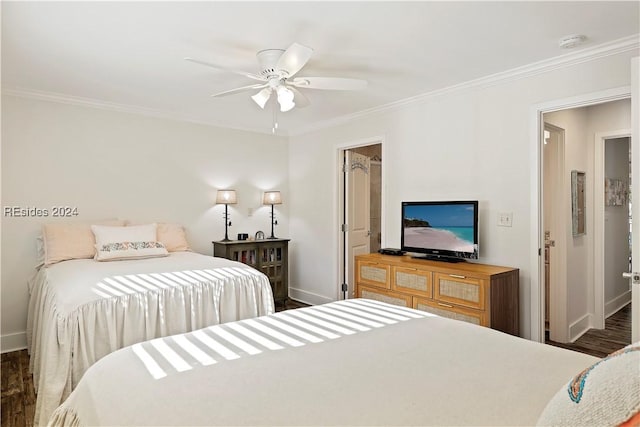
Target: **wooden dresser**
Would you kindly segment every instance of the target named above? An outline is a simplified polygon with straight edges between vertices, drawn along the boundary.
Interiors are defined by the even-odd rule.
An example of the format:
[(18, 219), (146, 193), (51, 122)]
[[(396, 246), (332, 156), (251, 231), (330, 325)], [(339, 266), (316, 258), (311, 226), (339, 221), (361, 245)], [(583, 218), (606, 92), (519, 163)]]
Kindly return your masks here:
[(493, 328), (514, 335), (519, 335), (519, 269), (466, 262), (452, 263), (415, 259), (408, 256), (393, 256), (377, 254), (356, 256), (356, 278), (355, 297), (367, 298), (434, 313), (438, 315)]

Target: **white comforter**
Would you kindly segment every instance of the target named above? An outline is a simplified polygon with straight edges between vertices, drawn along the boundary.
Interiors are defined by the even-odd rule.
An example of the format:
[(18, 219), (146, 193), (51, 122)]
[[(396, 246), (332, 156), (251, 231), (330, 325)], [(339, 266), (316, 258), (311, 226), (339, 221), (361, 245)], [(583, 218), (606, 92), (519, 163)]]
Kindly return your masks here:
[(67, 261), (41, 269), (30, 284), (30, 298), (27, 337), (31, 368), (37, 393), (35, 424), (44, 424), (54, 410), (69, 394), (89, 367), (105, 355), (123, 347), (149, 339), (190, 331), (211, 325), (274, 313), (273, 297), (268, 279), (265, 275), (241, 263), (190, 252), (175, 252), (166, 257), (138, 260), (99, 262), (84, 259)]
[(194, 332), (145, 342), (115, 352), (92, 366), (70, 397), (53, 415), (50, 425), (279, 425), (385, 425), (491, 425), (534, 425), (550, 398), (576, 374), (597, 360), (593, 357), (528, 341), (486, 328), (368, 300), (346, 300), (207, 328)]

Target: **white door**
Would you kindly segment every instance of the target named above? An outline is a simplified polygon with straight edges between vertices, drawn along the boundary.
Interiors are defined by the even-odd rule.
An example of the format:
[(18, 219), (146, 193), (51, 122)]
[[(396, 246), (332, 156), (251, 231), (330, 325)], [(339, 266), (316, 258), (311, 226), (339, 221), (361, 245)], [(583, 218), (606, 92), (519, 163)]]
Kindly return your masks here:
[(632, 59), (631, 74), (631, 99), (632, 135), (631, 139), (632, 171), (631, 197), (632, 203), (632, 271), (635, 272), (630, 279), (632, 294), (632, 342), (640, 341), (640, 225), (640, 186), (637, 181), (640, 177), (640, 62), (640, 58), (636, 57)]
[(562, 220), (567, 214), (563, 203), (565, 186), (563, 179), (565, 175), (565, 166), (564, 129), (546, 123), (544, 124), (545, 140), (543, 146), (543, 193), (544, 201), (543, 224), (545, 236), (545, 245), (544, 256), (549, 265), (545, 265), (545, 327), (548, 326), (549, 338), (554, 341), (561, 342), (567, 342), (567, 300), (565, 283), (567, 274), (566, 265), (566, 229), (565, 224)]
[(370, 253), (370, 157), (347, 150), (346, 174), (347, 184), (347, 199), (346, 203), (347, 211), (347, 277), (350, 293), (349, 297), (353, 297), (353, 292), (355, 284), (354, 256)]

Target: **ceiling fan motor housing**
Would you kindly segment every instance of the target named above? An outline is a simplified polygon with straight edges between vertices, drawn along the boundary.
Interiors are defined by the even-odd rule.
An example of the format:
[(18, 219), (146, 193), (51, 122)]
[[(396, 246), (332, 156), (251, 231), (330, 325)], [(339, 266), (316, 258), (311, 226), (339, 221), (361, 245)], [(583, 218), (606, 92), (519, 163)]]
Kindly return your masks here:
[(276, 68), (277, 63), (280, 58), (285, 51), (286, 50), (280, 49), (264, 49), (266, 50), (259, 51), (256, 55), (259, 65), (259, 72), (258, 74), (266, 78), (278, 77), (279, 78), (285, 77), (282, 72)]

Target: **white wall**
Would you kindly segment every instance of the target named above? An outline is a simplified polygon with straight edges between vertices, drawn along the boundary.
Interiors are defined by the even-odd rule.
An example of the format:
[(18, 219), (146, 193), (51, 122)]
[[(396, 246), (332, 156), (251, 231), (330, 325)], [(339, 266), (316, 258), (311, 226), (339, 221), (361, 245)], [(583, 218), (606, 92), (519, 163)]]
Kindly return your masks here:
[[(621, 206), (605, 206), (604, 247), (605, 264), (604, 269), (604, 277), (605, 317), (609, 316), (630, 301), (629, 280), (622, 277), (622, 272), (629, 271), (629, 261), (630, 250), (628, 241), (629, 233), (629, 205), (626, 203)], [(605, 178), (622, 180), (629, 189), (629, 138), (608, 139), (605, 143)]]
[[(292, 261), (290, 285), (293, 293), (315, 303), (337, 298), (338, 281), (337, 160), (335, 145), (384, 135), (383, 168), (384, 189), (383, 210), (383, 246), (397, 247), (400, 242), (400, 203), (404, 200), (455, 199), (478, 199), (480, 203), (480, 262), (520, 268), (520, 324), (523, 337), (530, 337), (530, 280), (531, 240), (531, 208), (530, 181), (536, 172), (531, 170), (530, 147), (531, 107), (552, 100), (628, 85), (630, 80), (630, 52), (616, 55), (486, 87), (461, 90), (433, 97), (389, 111), (356, 118), (345, 124), (292, 137), (289, 145), (291, 239), (295, 253)], [(513, 228), (497, 227), (497, 213), (513, 212)]]
[[(96, 109), (8, 96), (2, 96), (2, 205), (47, 208), (56, 205), (76, 206), (79, 214), (75, 222), (115, 217), (136, 221), (168, 221), (182, 223), (186, 228), (188, 240), (196, 252), (212, 254), (211, 241), (224, 237), (223, 206), (214, 206), (216, 190), (220, 188), (236, 188), (239, 204), (229, 206), (233, 225), (230, 229), (231, 237), (240, 232), (254, 233), (259, 229), (268, 233), (270, 228), (269, 207), (261, 205), (262, 190), (277, 189), (283, 192), (284, 205), (276, 206), (279, 224), (276, 235), (288, 236), (288, 152), (285, 138)], [(2, 220), (2, 351), (24, 345), (28, 301), (27, 280), (36, 262), (35, 239), (42, 223), (53, 220), (49, 218), (12, 218), (4, 216)], [(252, 218), (247, 216), (249, 208), (255, 208)]]

